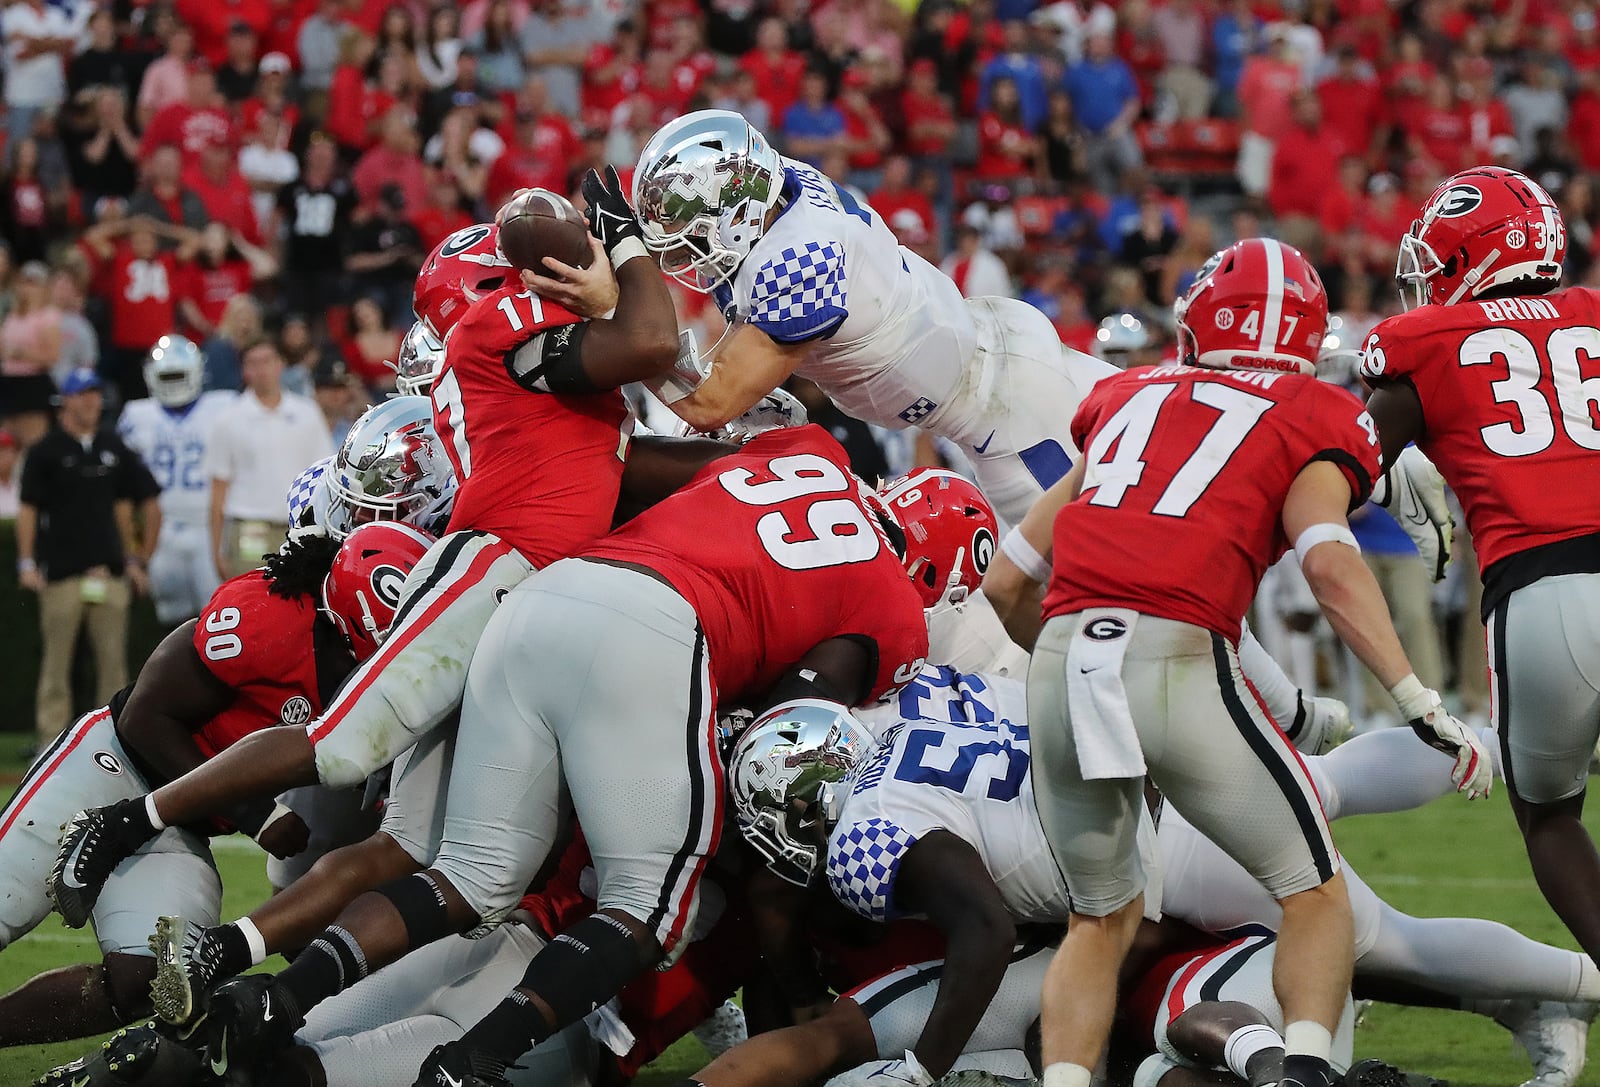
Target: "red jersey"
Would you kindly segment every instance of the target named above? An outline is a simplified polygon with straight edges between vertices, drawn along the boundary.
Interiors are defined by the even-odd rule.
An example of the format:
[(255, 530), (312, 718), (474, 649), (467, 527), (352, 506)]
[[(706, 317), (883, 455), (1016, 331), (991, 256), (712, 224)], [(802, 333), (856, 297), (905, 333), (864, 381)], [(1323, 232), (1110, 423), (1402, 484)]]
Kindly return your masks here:
[[(241, 259), (228, 259), (216, 267), (210, 267), (198, 261), (188, 263), (180, 273), (181, 285), (179, 289), (180, 296), (196, 306), (207, 323), (213, 326), (217, 324), (228, 302), (235, 295), (249, 292), (253, 277), (248, 263)], [(199, 334), (210, 335), (199, 329), (194, 329)]]
[(1519, 552), (1600, 531), (1600, 493), (1590, 484), (1600, 470), (1600, 418), (1596, 405), (1600, 358), (1600, 291), (1572, 288), (1537, 297), (1426, 306), (1386, 319), (1375, 328), (1363, 350), (1362, 375), (1373, 386), (1398, 381), (1412, 385), (1421, 404), (1426, 427), (1417, 443), (1438, 467), (1461, 502), (1482, 570)]
[(140, 150), (141, 158), (148, 157), (155, 148), (168, 144), (178, 147), (186, 162), (193, 162), (208, 145), (215, 144), (231, 145), (233, 141), (233, 126), (228, 114), (217, 108), (193, 108), (184, 99), (163, 108), (152, 117), (142, 137)]
[(1054, 525), (1053, 576), (1043, 609), (1046, 619), (1095, 607), (1120, 607), (1205, 628), (1235, 643), (1264, 571), (1290, 547), (1281, 523), (1282, 504), (1295, 478), (1312, 462), (1326, 459), (1344, 470), (1352, 489), (1352, 508), (1367, 499), (1380, 467), (1376, 429), (1362, 402), (1343, 389), (1305, 375), (1173, 366), (1137, 368), (1102, 379), (1082, 403), (1071, 425), (1072, 440), (1085, 451), (1086, 474), (1081, 495), (1061, 511)]
[(878, 662), (869, 697), (876, 698), (901, 685), (920, 668), (929, 646), (921, 603), (899, 559), (863, 499), (844, 449), (820, 426), (766, 432), (701, 470), (685, 488), (649, 509), (582, 554), (643, 565), (663, 576), (694, 608), (705, 634), (710, 668), (720, 701), (734, 705), (769, 689), (784, 672), (818, 644), (833, 637), (856, 636), (873, 644)]
[(471, 304), (447, 339), (444, 365), (432, 391), (436, 431), (452, 463), (459, 484), (448, 531), (477, 530), (496, 534), (538, 567), (575, 553), (609, 531), (619, 494), (631, 414), (620, 390), (577, 396), (533, 392), (518, 384), (508, 371), (508, 357), (526, 345), (537, 352), (541, 335), (578, 323), (579, 318), (554, 303), (539, 298), (515, 284), (490, 293)]
[[(318, 612), (314, 600), (307, 597), (287, 598), (270, 592), (271, 582), (258, 569), (225, 582), (212, 596), (194, 627), (193, 645), (204, 667), (235, 693), (233, 704), (206, 723), (194, 738), (208, 759), (257, 730), (278, 725), (304, 726), (321, 713), (323, 706), (314, 628)], [(354, 665), (346, 649), (340, 672), (327, 678), (330, 693)]]
[(113, 346), (131, 350), (147, 350), (163, 335), (170, 333), (176, 326), (176, 295), (174, 284), (177, 274), (176, 260), (170, 252), (162, 252), (149, 259), (138, 259), (126, 243), (120, 243), (110, 265), (108, 285), (111, 312), (110, 337)]

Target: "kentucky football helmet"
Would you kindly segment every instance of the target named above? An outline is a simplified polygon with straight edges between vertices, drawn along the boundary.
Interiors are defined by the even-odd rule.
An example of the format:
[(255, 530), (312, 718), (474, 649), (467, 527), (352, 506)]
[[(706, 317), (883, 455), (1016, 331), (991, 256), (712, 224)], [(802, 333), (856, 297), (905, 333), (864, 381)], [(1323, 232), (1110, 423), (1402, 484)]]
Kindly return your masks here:
[(1313, 266), (1296, 250), (1273, 239), (1250, 237), (1221, 250), (1205, 263), (1187, 294), (1173, 305), (1182, 363), (1218, 369), (1238, 369), (1313, 374), (1329, 318), (1326, 292)]
[(925, 608), (933, 607), (959, 589), (961, 599), (978, 589), (997, 547), (997, 519), (989, 502), (972, 482), (946, 469), (920, 467), (880, 488), (879, 494), (905, 533), (906, 543), (905, 564)]
[(1401, 240), (1395, 274), (1406, 309), (1426, 304), (1451, 304), (1475, 298), (1491, 289), (1515, 283), (1528, 285), (1527, 294), (1542, 293), (1559, 284), (1568, 241), (1561, 211), (1545, 189), (1521, 172), (1495, 166), (1482, 166), (1457, 173), (1439, 185), (1424, 204), (1422, 215)]
[(736, 112), (704, 109), (670, 121), (655, 133), (643, 149), (633, 179), (633, 201), (643, 229), (643, 244), (658, 257), (663, 273), (692, 289), (706, 294), (732, 277), (765, 230), (766, 216), (777, 203), (784, 181), (782, 158), (762, 134)]
[(1135, 313), (1123, 312), (1107, 316), (1096, 329), (1092, 350), (1094, 356), (1123, 369), (1135, 365), (1135, 358), (1152, 346), (1152, 339), (1143, 321)]
[(174, 333), (161, 337), (150, 351), (143, 366), (143, 378), (151, 396), (164, 407), (176, 409), (192, 404), (201, 394), (204, 388), (204, 357), (199, 347), (186, 337)]
[(498, 228), (492, 223), (482, 223), (459, 230), (447, 237), (425, 260), (414, 287), (413, 309), (418, 320), (426, 324), (440, 343), (456, 324), (472, 301), (504, 285), (516, 273), (498, 248)]
[(859, 761), (874, 747), (870, 734), (841, 704), (814, 699), (799, 699), (774, 708), (755, 720), (740, 738), (728, 762), (727, 782), (742, 836), (766, 860), (770, 870), (784, 880), (802, 886), (809, 884), (822, 867), (828, 834), (837, 821), (847, 793), (847, 781)]
[(419, 320), (413, 324), (404, 337), (395, 363), (397, 392), (402, 395), (428, 396), (442, 366), (444, 358), (444, 346), (441, 338), (435, 334), (428, 323)]
[(344, 537), (360, 525), (372, 521), (396, 521), (427, 528), (453, 497), (457, 485), (453, 470), (434, 430), (431, 403), (423, 396), (397, 396), (369, 409), (354, 423), (325, 475), (331, 498), (325, 528), (336, 537)]
[(393, 620), (404, 581), (433, 543), (435, 538), (411, 526), (389, 522), (376, 522), (357, 527), (342, 544), (322, 585), (322, 610), (349, 642), (357, 661), (364, 661), (374, 653)]

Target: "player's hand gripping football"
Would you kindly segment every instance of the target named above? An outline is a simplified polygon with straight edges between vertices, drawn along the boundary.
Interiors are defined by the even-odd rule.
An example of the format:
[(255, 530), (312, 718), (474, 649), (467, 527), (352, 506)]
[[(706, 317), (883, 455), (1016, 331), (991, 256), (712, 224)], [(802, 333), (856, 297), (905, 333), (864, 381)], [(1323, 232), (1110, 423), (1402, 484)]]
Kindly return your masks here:
[(1466, 792), (1471, 800), (1489, 796), (1493, 781), (1493, 767), (1491, 754), (1479, 736), (1446, 710), (1438, 693), (1421, 685), (1413, 675), (1391, 690), (1401, 713), (1418, 737), (1436, 749), (1456, 758), (1450, 777), (1458, 792)]
[(1372, 500), (1391, 514), (1417, 546), (1419, 554), (1434, 581), (1442, 580), (1446, 574), (1452, 553), (1454, 523), (1446, 500), (1444, 479), (1432, 462), (1415, 446), (1407, 446), (1374, 488)]
[[(644, 252), (642, 240), (643, 229), (633, 208), (629, 203), (616, 170), (608, 164), (603, 182), (598, 173), (592, 169), (587, 172), (581, 184), (581, 193), (588, 206), (586, 213), (591, 232), (599, 241), (614, 263), (618, 262), (618, 246), (632, 238), (638, 243), (637, 252), (626, 252), (627, 257)], [(625, 251), (634, 250), (634, 246), (624, 246)]]

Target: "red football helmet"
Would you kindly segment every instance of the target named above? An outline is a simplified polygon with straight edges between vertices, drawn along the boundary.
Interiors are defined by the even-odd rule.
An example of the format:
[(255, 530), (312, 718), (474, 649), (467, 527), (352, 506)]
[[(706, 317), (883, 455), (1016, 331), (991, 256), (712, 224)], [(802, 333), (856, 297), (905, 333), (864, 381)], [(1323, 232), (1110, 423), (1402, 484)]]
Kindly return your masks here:
[(1423, 213), (1400, 243), (1396, 274), (1406, 309), (1426, 304), (1452, 304), (1477, 297), (1486, 290), (1522, 280), (1542, 284), (1527, 293), (1536, 293), (1559, 284), (1568, 242), (1561, 212), (1546, 190), (1523, 173), (1496, 166), (1482, 166), (1458, 173), (1439, 184), (1424, 206)]
[(354, 529), (344, 540), (322, 585), (322, 610), (346, 637), (358, 661), (371, 657), (394, 617), (404, 581), (435, 540), (432, 536), (402, 522), (384, 521), (367, 523)]
[(460, 229), (449, 236), (426, 258), (415, 282), (413, 309), (418, 320), (424, 322), (441, 342), (459, 320), (469, 304), (477, 298), (504, 285), (514, 272), (510, 264), (499, 251), (497, 227), (491, 222)]
[(918, 468), (881, 488), (879, 493), (906, 534), (906, 567), (926, 607), (932, 607), (958, 586), (968, 593), (976, 591), (994, 555), (997, 544), (997, 521), (991, 506), (974, 484), (946, 469)]
[(1243, 369), (1313, 374), (1328, 321), (1327, 296), (1316, 270), (1298, 251), (1271, 238), (1244, 239), (1215, 254), (1202, 268), (1187, 294), (1174, 304), (1181, 361), (1186, 364), (1221, 369)]

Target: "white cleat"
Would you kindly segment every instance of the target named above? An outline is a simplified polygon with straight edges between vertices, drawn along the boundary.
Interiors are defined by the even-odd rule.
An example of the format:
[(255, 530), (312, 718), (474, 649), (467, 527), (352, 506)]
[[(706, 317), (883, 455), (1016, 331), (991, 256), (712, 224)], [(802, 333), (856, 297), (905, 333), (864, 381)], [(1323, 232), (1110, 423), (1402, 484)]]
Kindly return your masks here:
[(693, 1033), (711, 1058), (715, 1059), (748, 1039), (748, 1032), (745, 1017), (741, 1007), (731, 1001), (726, 1001), (693, 1029)]
[(1308, 755), (1321, 755), (1347, 740), (1354, 729), (1347, 704), (1337, 699), (1325, 696), (1303, 697), (1306, 718), (1294, 742), (1296, 748), (1302, 753)]
[(1585, 1065), (1587, 1040), (1590, 1024), (1597, 1011), (1596, 1005), (1518, 1000), (1509, 1002), (1493, 1018), (1512, 1032), (1515, 1041), (1527, 1054), (1533, 1065), (1534, 1075), (1520, 1087), (1574, 1087)]

